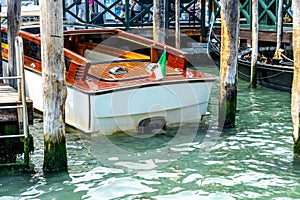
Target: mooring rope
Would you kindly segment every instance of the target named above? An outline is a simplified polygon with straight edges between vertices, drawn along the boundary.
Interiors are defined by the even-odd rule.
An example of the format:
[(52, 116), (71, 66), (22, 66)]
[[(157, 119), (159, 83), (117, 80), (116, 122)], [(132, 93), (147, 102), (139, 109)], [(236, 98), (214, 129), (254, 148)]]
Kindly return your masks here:
[(289, 61), (294, 63), (294, 61), (283, 54), (284, 50), (282, 49), (276, 49), (274, 56), (274, 58), (281, 59), (282, 59), (282, 57)]
[[(280, 75), (285, 72), (280, 72), (277, 74), (272, 75), (265, 77), (259, 78), (256, 80), (262, 80), (272, 78)], [(250, 76), (243, 73), (239, 71), (238, 72), (238, 73), (245, 77), (250, 78)]]

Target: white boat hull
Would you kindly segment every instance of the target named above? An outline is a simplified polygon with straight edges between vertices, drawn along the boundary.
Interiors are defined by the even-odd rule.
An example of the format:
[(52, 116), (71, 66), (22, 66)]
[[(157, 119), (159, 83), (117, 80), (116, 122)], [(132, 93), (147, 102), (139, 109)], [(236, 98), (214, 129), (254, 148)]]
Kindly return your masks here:
[[(86, 93), (70, 86), (67, 87), (66, 112), (66, 123), (84, 132), (95, 132), (103, 134), (109, 134), (120, 131), (129, 131), (136, 130), (140, 122), (144, 119), (156, 117), (163, 117), (168, 125), (178, 125), (189, 122), (199, 122), (202, 115), (206, 114), (211, 86), (212, 82), (165, 82), (162, 81), (160, 85), (157, 81), (154, 85), (141, 85), (138, 87), (133, 87), (119, 88), (113, 91), (103, 91), (96, 93)], [(25, 70), (27, 95), (33, 102), (34, 108), (43, 112), (42, 79), (41, 75), (29, 70)]]

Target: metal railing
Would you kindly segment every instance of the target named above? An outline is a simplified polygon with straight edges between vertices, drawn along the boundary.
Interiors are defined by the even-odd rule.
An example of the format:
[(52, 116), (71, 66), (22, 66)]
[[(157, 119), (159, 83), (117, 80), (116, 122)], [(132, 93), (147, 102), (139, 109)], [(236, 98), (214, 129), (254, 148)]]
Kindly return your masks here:
[[(147, 0), (136, 0), (137, 4), (141, 7), (141, 11), (137, 13), (134, 17), (131, 17), (132, 10), (130, 9), (131, 5), (129, 0), (125, 0), (125, 4), (122, 4), (123, 0), (93, 0), (93, 4), (90, 5), (87, 0), (84, 2), (84, 6), (76, 4), (81, 0), (75, 0), (68, 4), (68, 0), (64, 0), (64, 16), (66, 20), (71, 21), (75, 21), (83, 23), (100, 25), (108, 27), (119, 27), (123, 28), (127, 30), (133, 27), (141, 27), (152, 26), (153, 12), (153, 1)], [(197, 0), (181, 0), (180, 7), (181, 12), (180, 25), (187, 25), (196, 27), (205, 26), (205, 14), (209, 14), (205, 11), (207, 10), (207, 5), (211, 5), (211, 1), (207, 1), (203, 0), (201, 3), (205, 9), (201, 9), (201, 17), (196, 17), (192, 18), (196, 14), (190, 8), (197, 3)], [(165, 9), (166, 29), (174, 26), (174, 4), (174, 0), (166, 0), (166, 5), (162, 5), (160, 6)], [(80, 8), (85, 8), (86, 11), (84, 17), (80, 16)], [(120, 17), (121, 10), (125, 11), (124, 16)], [(191, 18), (188, 18), (189, 15)]]
[[(85, 17), (82, 18), (78, 16), (79, 10), (79, 5), (75, 4), (78, 0), (71, 1), (73, 3), (67, 3), (71, 0), (64, 0), (64, 16), (66, 20), (71, 20), (83, 23), (91, 24), (95, 24), (107, 27), (116, 27), (128, 30), (133, 27), (143, 27), (152, 26), (153, 12), (152, 13), (153, 5), (153, 1), (147, 0), (136, 0), (137, 4), (141, 6), (141, 11), (131, 19), (130, 14), (130, 0), (125, 0), (125, 10), (124, 17), (120, 17), (120, 13), (122, 12), (122, 0), (93, 0), (93, 4), (89, 5), (89, 1), (86, 0), (84, 4), (86, 12), (85, 13)], [(181, 27), (194, 28), (199, 28), (201, 31), (201, 35), (206, 35), (205, 27), (206, 27), (212, 12), (214, 12), (215, 17), (220, 17), (220, 11), (221, 9), (220, 0), (201, 0), (201, 9), (201, 13), (200, 17), (195, 17), (191, 18), (195, 13), (190, 8), (197, 3), (197, 0), (180, 0), (180, 13), (181, 11), (180, 23)], [(259, 29), (271, 29), (276, 30), (277, 26), (277, 21), (278, 0), (258, 0), (259, 6)], [(252, 0), (240, 0), (240, 9), (241, 27), (251, 29), (251, 18), (252, 20), (251, 8)], [(292, 0), (284, 0), (283, 7), (283, 24), (286, 28), (292, 26), (293, 17)], [(176, 0), (166, 0), (166, 6), (162, 6), (165, 10), (166, 28), (170, 28), (174, 27), (175, 21), (173, 6)]]
[[(258, 0), (258, 4), (259, 16), (258, 20), (259, 22), (259, 29), (269, 29), (276, 30), (277, 28), (278, 19), (278, 15), (277, 11), (279, 6), (278, 4), (279, 0)], [(251, 27), (252, 13), (251, 8), (252, 10), (252, 1), (250, 0), (240, 0), (240, 18), (241, 20), (240, 27), (250, 29)], [(283, 26), (286, 27), (292, 27), (293, 17), (292, 0), (284, 0), (283, 3)], [(218, 0), (212, 0), (213, 2), (213, 9), (212, 9), (215, 15), (215, 16), (220, 17), (220, 11), (221, 7)]]

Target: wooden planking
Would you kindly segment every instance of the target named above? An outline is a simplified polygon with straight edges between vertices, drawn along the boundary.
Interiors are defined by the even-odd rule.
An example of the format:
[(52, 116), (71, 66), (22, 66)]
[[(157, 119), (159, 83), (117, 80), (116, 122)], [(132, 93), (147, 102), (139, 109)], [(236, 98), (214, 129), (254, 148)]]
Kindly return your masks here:
[[(13, 88), (7, 84), (0, 84), (0, 107), (3, 106), (12, 106), (21, 105), (21, 103), (22, 102), (18, 101), (18, 92)], [(15, 122), (19, 121), (18, 120), (17, 113), (17, 109), (0, 109), (0, 123)], [(33, 104), (31, 100), (27, 100), (28, 119), (29, 123), (29, 124), (33, 124)]]
[[(277, 38), (277, 34), (276, 31), (272, 30), (259, 30), (258, 37), (259, 41), (272, 42), (276, 42)], [(292, 43), (292, 32), (291, 30), (286, 28), (286, 29), (283, 30), (282, 42), (285, 43)], [(247, 29), (241, 28), (240, 27), (239, 34), (240, 39), (252, 40), (251, 39), (251, 30)], [(218, 27), (217, 27), (214, 30), (217, 36), (221, 34), (221, 29)]]
[[(276, 31), (270, 30), (259, 30), (258, 36), (258, 40), (260, 41), (275, 42), (277, 41), (277, 35)], [(289, 31), (284, 31), (282, 35), (282, 42), (285, 43), (292, 43), (292, 33)], [(250, 31), (246, 29), (240, 29), (240, 34), (239, 34), (241, 39), (244, 39), (251, 40), (251, 31)]]
[[(0, 107), (3, 106), (13, 106), (20, 102), (18, 100), (18, 95), (17, 91), (8, 85), (6, 84), (2, 84), (4, 85), (0, 85)], [(16, 122), (18, 121), (17, 114), (17, 110), (15, 109), (0, 109), (0, 122)]]
[(15, 103), (20, 103), (20, 101), (18, 101), (18, 92), (13, 88), (6, 84), (1, 84), (0, 87), (0, 104)]
[[(96, 76), (99, 80), (110, 81), (117, 81), (133, 79), (139, 79), (141, 78), (150, 77), (151, 73), (151, 72), (147, 70), (147, 66), (152, 67), (154, 67), (155, 63), (145, 62), (140, 62), (136, 61), (138, 62), (123, 62), (109, 63), (92, 65), (89, 70), (89, 74), (96, 78)], [(109, 72), (110, 69), (117, 66), (122, 66), (128, 73), (116, 75), (111, 75)], [(171, 67), (167, 66), (167, 75), (180, 75), (183, 73)]]

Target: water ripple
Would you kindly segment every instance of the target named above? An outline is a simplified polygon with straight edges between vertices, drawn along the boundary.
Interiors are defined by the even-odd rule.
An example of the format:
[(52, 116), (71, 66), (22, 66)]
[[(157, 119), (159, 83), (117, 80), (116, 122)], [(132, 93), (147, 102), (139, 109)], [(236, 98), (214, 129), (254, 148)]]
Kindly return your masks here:
[[(207, 120), (207, 126), (199, 127), (196, 133), (191, 133), (197, 126), (185, 127), (180, 135), (176, 135), (177, 128), (170, 129), (165, 134), (144, 138), (124, 134), (114, 135), (107, 137), (83, 134), (71, 129), (67, 131), (68, 173), (44, 174), (42, 170), (43, 158), (43, 122), (40, 116), (35, 116), (34, 125), (29, 127), (35, 142), (35, 150), (31, 157), (31, 161), (35, 171), (34, 174), (16, 175), (0, 177), (0, 200), (5, 199), (112, 199), (122, 200), (124, 199), (163, 200), (234, 199), (300, 199), (300, 159), (293, 154), (293, 146), (290, 110), (290, 94), (271, 90), (265, 88), (249, 89), (247, 83), (240, 81), (239, 85), (238, 98), (238, 112), (236, 118), (236, 127), (219, 132), (215, 124), (217, 117), (213, 111)], [(215, 110), (218, 104), (218, 99), (212, 99), (210, 110)], [(217, 93), (216, 89), (213, 93)]]

